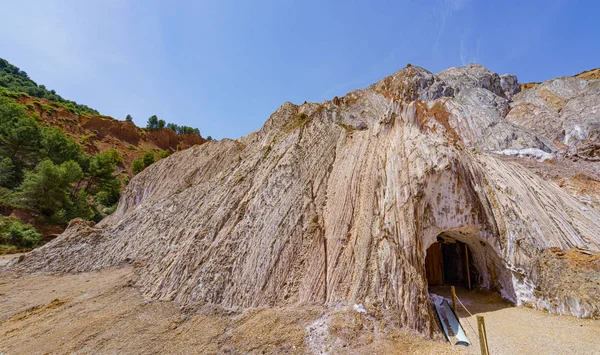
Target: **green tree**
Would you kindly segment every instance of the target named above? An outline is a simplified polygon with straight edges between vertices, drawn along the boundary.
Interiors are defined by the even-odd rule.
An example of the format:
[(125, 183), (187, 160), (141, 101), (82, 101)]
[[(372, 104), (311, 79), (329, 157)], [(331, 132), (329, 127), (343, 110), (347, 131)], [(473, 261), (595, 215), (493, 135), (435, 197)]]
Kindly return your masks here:
[(133, 121), (133, 119), (131, 115), (129, 114), (128, 114), (125, 119), (126, 121), (131, 122)]
[(141, 159), (135, 159), (137, 160), (133, 160), (131, 165), (132, 171), (133, 173), (137, 175), (139, 173), (144, 170), (145, 166), (144, 165), (144, 161)]
[(149, 166), (155, 162), (154, 156), (153, 152), (148, 152), (143, 156), (143, 160), (144, 166), (145, 168)]
[(207, 136), (206, 140), (208, 141), (212, 141), (214, 139), (210, 136), (211, 135)]
[(166, 128), (168, 128), (172, 130), (177, 133), (178, 131), (178, 126), (176, 124), (172, 123), (168, 123), (166, 126)]
[(103, 185), (101, 189), (94, 196), (94, 200), (99, 204), (105, 207), (110, 207), (118, 203), (120, 196), (121, 187), (121, 182), (118, 178), (113, 180), (109, 181)]
[(17, 182), (16, 178), (17, 176), (17, 169), (10, 159), (4, 156), (0, 156), (0, 186), (11, 188), (16, 186)]
[(60, 165), (56, 165), (49, 159), (44, 159), (35, 170), (26, 172), (24, 181), (18, 189), (18, 195), (22, 201), (23, 205), (39, 213), (49, 222), (63, 224), (76, 217), (81, 217), (89, 220), (93, 213), (87, 202), (87, 197), (83, 191), (78, 194), (74, 184), (83, 178), (83, 172), (78, 164), (73, 161), (69, 161), (65, 162)]
[[(6, 156), (12, 160), (15, 165), (22, 165), (31, 164), (32, 158), (39, 156), (39, 149), (40, 131), (36, 122), (32, 119), (27, 117), (27, 114), (24, 108), (14, 103), (9, 102), (5, 99), (0, 98), (0, 154)], [(16, 164), (20, 162), (23, 164)]]
[(43, 157), (47, 157), (56, 164), (62, 164), (63, 162), (71, 160), (80, 162), (83, 154), (80, 146), (74, 141), (68, 138), (60, 129), (51, 127), (44, 127), (41, 131), (41, 146)]
[(147, 129), (152, 130), (154, 130), (158, 128), (158, 119), (156, 115), (152, 115), (148, 120), (147, 125)]
[(107, 150), (102, 153), (103, 154), (107, 155), (114, 163), (118, 165), (123, 163), (123, 158), (116, 149), (112, 148)]
[(93, 157), (89, 158), (87, 163), (84, 169), (86, 184), (83, 190), (86, 193), (95, 194), (105, 188), (113, 189), (111, 188), (118, 185), (117, 184), (118, 179), (113, 175), (116, 169), (116, 165), (122, 163), (122, 159), (116, 150), (112, 149), (100, 153)]
[[(116, 166), (123, 163), (123, 159), (115, 149), (110, 149), (95, 156), (91, 165), (94, 169), (94, 175), (85, 176), (90, 184), (84, 191), (94, 195), (94, 201), (104, 207), (110, 207), (116, 204), (120, 197), (120, 193), (122, 186), (121, 182), (114, 174)], [(99, 221), (103, 217), (96, 215), (95, 220)]]
[(157, 128), (160, 129), (166, 128), (165, 127), (166, 124), (164, 120), (160, 119), (161, 120), (158, 120), (157, 124)]

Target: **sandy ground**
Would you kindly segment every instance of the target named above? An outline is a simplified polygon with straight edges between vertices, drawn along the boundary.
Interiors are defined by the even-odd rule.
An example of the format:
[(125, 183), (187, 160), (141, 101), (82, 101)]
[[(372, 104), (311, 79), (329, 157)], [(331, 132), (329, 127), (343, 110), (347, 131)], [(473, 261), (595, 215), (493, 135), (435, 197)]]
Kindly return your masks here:
[[(469, 325), (476, 329), (476, 319), (460, 310), (461, 321), (473, 345), (467, 348), (451, 346), (445, 342), (428, 340), (413, 332), (401, 329), (382, 329), (378, 320), (368, 314), (359, 314), (350, 308), (327, 311), (320, 307), (266, 308), (237, 312), (208, 307), (192, 311), (182, 310), (172, 303), (145, 299), (133, 284), (134, 270), (129, 266), (95, 272), (70, 275), (19, 275), (0, 267), (0, 354), (141, 354), (208, 353), (237, 354), (252, 353), (303, 354), (307, 353), (358, 354), (479, 354), (478, 338)], [(468, 291), (459, 288), (458, 295), (472, 312), (485, 317), (491, 354), (600, 354), (600, 321), (579, 319), (572, 317), (558, 316), (522, 307), (515, 307), (494, 294)], [(448, 288), (432, 290), (444, 296), (449, 296)], [(15, 255), (0, 258), (0, 263), (4, 264)]]
[[(480, 348), (477, 330), (477, 321), (475, 317), (479, 315), (484, 317), (487, 333), (490, 353), (495, 355), (500, 354), (568, 354), (572, 355), (581, 354), (600, 354), (600, 320), (580, 319), (569, 316), (559, 316), (523, 307), (517, 307), (502, 298), (497, 294), (485, 292), (471, 291), (461, 288), (457, 288), (457, 295), (474, 316), (470, 316), (459, 304), (459, 318), (472, 345), (466, 349), (466, 354), (480, 354)], [(451, 298), (449, 287), (442, 288), (432, 288), (432, 292)]]
[(410, 331), (399, 329), (374, 333), (372, 320), (350, 309), (325, 312), (321, 307), (271, 308), (249, 310), (244, 312), (233, 312), (215, 308), (205, 308), (192, 312), (179, 309), (174, 303), (146, 300), (132, 284), (133, 271), (130, 266), (96, 272), (71, 275), (18, 275), (0, 268), (0, 354), (197, 354), (241, 354), (252, 353), (303, 354), (307, 353), (356, 354), (454, 354), (459, 353), (446, 342), (429, 340)]
[(15, 258), (17, 258), (21, 255), (24, 255), (22, 254), (8, 254), (6, 255), (0, 255), (0, 267), (6, 266), (8, 263), (10, 261)]

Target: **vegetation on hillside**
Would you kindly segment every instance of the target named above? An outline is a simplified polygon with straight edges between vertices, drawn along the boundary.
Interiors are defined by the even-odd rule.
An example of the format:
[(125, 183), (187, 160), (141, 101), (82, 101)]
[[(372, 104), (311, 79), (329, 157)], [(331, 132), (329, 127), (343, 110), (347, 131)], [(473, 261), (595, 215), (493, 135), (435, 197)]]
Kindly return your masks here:
[(184, 126), (180, 126), (173, 123), (166, 123), (163, 119), (159, 119), (155, 114), (148, 119), (146, 128), (150, 130), (155, 130), (167, 128), (172, 130), (178, 134), (196, 134), (200, 135), (199, 129), (183, 125)]
[[(42, 223), (65, 225), (70, 219), (78, 217), (88, 219), (100, 220), (114, 209), (120, 196), (121, 182), (114, 174), (118, 164), (122, 163), (122, 159), (114, 149), (103, 152), (93, 156), (83, 153), (81, 147), (57, 128), (40, 126), (38, 122), (39, 116), (30, 113), (22, 106), (4, 97), (0, 97), (0, 207), (6, 210), (17, 209), (31, 212)], [(18, 242), (24, 238), (4, 238), (25, 247), (29, 242)]]
[(43, 236), (35, 230), (35, 228), (28, 224), (25, 224), (16, 219), (13, 219), (8, 217), (0, 216), (0, 252), (5, 251), (17, 250), (24, 247), (27, 248), (33, 247)]
[[(128, 165), (134, 176), (153, 163), (170, 155), (170, 150), (161, 151), (148, 144), (140, 147), (129, 144), (127, 151), (110, 149), (106, 146), (120, 148), (112, 144), (92, 145), (88, 141), (96, 137), (97, 131), (72, 129), (78, 121), (61, 115), (61, 108), (81, 117), (99, 115), (97, 111), (86, 106), (64, 99), (55, 92), (35, 83), (24, 71), (0, 58), (0, 253), (6, 250), (28, 248), (39, 244), (42, 236), (35, 228), (46, 232), (60, 230), (73, 218), (98, 221), (115, 210), (123, 187), (129, 179), (127, 171)], [(168, 123), (153, 116), (148, 122), (147, 130), (171, 129), (179, 134), (200, 134), (199, 129)], [(132, 116), (128, 114), (124, 120), (133, 122)], [(69, 130), (65, 124), (66, 120), (71, 126)], [(92, 155), (86, 153), (101, 151)]]
[(149, 152), (145, 154), (142, 158), (134, 160), (131, 167), (133, 174), (137, 175), (139, 173), (152, 164), (156, 161), (163, 159), (169, 156), (170, 152), (167, 150), (163, 150), (158, 153), (158, 159), (155, 159), (155, 156), (153, 152)]
[(59, 103), (71, 112), (78, 114), (99, 114), (97, 111), (85, 105), (75, 103), (77, 102), (64, 99), (53, 90), (47, 90), (44, 85), (39, 85), (29, 78), (28, 74), (4, 59), (0, 58), (0, 87), (4, 88), (13, 93), (23, 93), (33, 97), (40, 98)]

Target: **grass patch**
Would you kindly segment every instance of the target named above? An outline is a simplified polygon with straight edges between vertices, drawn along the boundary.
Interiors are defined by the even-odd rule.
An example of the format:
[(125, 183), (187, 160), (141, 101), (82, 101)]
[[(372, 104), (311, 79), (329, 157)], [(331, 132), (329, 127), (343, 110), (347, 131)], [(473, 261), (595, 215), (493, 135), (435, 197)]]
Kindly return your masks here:
[(344, 124), (338, 123), (339, 126), (345, 129), (347, 133), (351, 133), (358, 130), (357, 129), (357, 128), (353, 126)]
[(306, 113), (302, 112), (301, 113), (297, 115), (295, 119), (288, 124), (288, 130), (290, 131), (294, 130), (298, 128), (301, 128), (305, 126), (310, 122), (312, 121), (312, 118), (307, 115)]
[(80, 138), (80, 144), (85, 144), (89, 143), (89, 142), (97, 137), (98, 136), (94, 133), (89, 134), (85, 135)]

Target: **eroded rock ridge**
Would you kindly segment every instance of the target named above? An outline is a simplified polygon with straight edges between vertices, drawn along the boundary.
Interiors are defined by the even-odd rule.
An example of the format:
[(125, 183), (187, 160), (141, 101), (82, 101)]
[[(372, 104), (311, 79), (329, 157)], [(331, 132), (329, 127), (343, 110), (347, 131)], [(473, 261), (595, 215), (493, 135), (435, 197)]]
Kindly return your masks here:
[(180, 152), (147, 168), (130, 182), (115, 213), (94, 227), (75, 221), (60, 238), (33, 252), (13, 267), (29, 270), (73, 272), (102, 268), (133, 260), (139, 267), (138, 283), (148, 296), (189, 305), (210, 303), (228, 308), (316, 303), (328, 305), (360, 303), (392, 313), (399, 324), (428, 333), (434, 329), (425, 268), (426, 251), (440, 236), (462, 242), (469, 247), (478, 287), (496, 290), (511, 301), (554, 312), (585, 317), (600, 316), (600, 206), (600, 79), (567, 77), (554, 79), (522, 91), (515, 75), (498, 75), (477, 64), (436, 73), (411, 65), (371, 86), (322, 103), (283, 104), (259, 130), (240, 139), (209, 142)]

